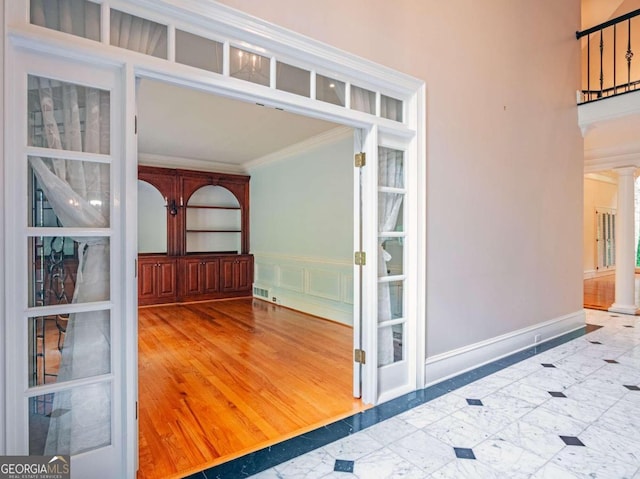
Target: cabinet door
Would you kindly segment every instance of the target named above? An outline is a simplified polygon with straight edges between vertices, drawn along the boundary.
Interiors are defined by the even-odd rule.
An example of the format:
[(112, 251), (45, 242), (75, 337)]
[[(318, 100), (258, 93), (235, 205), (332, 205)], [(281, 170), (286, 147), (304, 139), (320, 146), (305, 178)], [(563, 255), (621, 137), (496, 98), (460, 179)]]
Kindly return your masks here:
[(219, 291), (219, 268), (220, 268), (218, 259), (204, 260), (201, 265), (201, 269), (202, 279), (201, 277), (202, 288), (201, 292), (206, 294), (207, 293), (214, 293)]
[(156, 282), (155, 278), (156, 260), (155, 258), (139, 258), (138, 263), (138, 299), (141, 304), (154, 299), (156, 295)]
[(185, 296), (200, 294), (202, 292), (201, 275), (201, 264), (202, 260), (197, 258), (183, 259), (183, 291)]
[(246, 290), (250, 290), (252, 286), (253, 280), (253, 276), (252, 257), (241, 257), (236, 260), (235, 268), (234, 273), (235, 278), (234, 279), (236, 290), (241, 291)]
[(167, 260), (161, 260), (157, 263), (156, 270), (156, 275), (157, 297), (165, 299), (172, 299), (176, 297), (176, 261), (172, 258)]

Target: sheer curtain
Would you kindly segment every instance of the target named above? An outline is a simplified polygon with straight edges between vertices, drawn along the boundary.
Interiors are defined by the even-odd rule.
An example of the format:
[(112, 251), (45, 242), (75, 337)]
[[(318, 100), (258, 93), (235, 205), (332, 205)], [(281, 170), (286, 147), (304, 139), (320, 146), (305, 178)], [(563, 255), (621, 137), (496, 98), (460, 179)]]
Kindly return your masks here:
[[(403, 152), (384, 148), (379, 148), (379, 185), (383, 186), (400, 188), (404, 187), (403, 178)], [(386, 193), (379, 193), (378, 208), (378, 232), (391, 232), (395, 230), (404, 195), (399, 193)], [(392, 327), (383, 327), (378, 329), (378, 366), (394, 363), (394, 349)], [(378, 322), (391, 321), (392, 316), (390, 286), (389, 282), (380, 282), (378, 288)], [(381, 239), (378, 250), (378, 276), (382, 278), (388, 276), (387, 263), (391, 258), (390, 254), (384, 249)]]

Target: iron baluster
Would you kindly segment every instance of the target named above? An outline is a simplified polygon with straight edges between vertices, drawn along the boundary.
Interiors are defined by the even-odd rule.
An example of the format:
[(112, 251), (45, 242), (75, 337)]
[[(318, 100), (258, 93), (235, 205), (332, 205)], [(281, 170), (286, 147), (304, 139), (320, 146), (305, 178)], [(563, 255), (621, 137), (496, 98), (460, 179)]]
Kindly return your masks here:
[(631, 63), (633, 56), (633, 52), (631, 49), (631, 19), (628, 19), (628, 47), (625, 56), (626, 61), (627, 59), (628, 78), (627, 85), (627, 91), (631, 91)]
[(600, 41), (599, 45), (600, 55), (600, 74), (599, 79), (600, 87), (600, 91), (597, 98), (601, 98), (603, 94), (603, 82), (604, 78), (603, 65), (603, 53), (604, 49), (603, 34), (603, 29), (601, 29), (600, 32)]

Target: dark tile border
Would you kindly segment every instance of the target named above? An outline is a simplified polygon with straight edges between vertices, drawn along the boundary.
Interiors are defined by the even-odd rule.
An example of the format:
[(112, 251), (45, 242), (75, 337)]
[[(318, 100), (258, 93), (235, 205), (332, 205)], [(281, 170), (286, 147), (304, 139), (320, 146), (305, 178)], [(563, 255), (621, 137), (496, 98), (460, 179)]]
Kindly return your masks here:
[(301, 435), (189, 476), (185, 479), (197, 478), (212, 479), (233, 479), (247, 477), (271, 468), (311, 451), (370, 427), (378, 423), (395, 416), (505, 368), (584, 335), (594, 329), (591, 324), (576, 330), (505, 357), (421, 390), (415, 391), (381, 404), (362, 412)]

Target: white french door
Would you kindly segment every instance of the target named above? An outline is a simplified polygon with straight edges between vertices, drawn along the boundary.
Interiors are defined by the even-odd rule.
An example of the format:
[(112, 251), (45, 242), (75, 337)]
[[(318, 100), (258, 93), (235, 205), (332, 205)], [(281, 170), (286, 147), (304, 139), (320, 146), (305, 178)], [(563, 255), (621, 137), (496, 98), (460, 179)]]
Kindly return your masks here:
[(6, 214), (6, 264), (14, 280), (7, 283), (7, 323), (5, 343), (11, 362), (7, 367), (7, 409), (15, 413), (7, 417), (7, 454), (18, 455), (70, 455), (72, 477), (125, 477), (124, 402), (123, 344), (122, 267), (122, 218), (121, 175), (124, 159), (122, 141), (122, 91), (119, 70), (15, 48), (9, 52), (8, 89), (13, 122), (8, 124), (5, 191), (12, 208)]
[(367, 253), (366, 264), (361, 270), (362, 291), (361, 312), (361, 344), (366, 353), (366, 362), (362, 368), (363, 400), (370, 403), (380, 403), (416, 389), (417, 385), (416, 365), (418, 360), (417, 353), (417, 242), (416, 237), (417, 209), (415, 196), (417, 183), (415, 155), (411, 153), (411, 142), (381, 134), (376, 126), (366, 134), (366, 164), (360, 171), (362, 248)]

